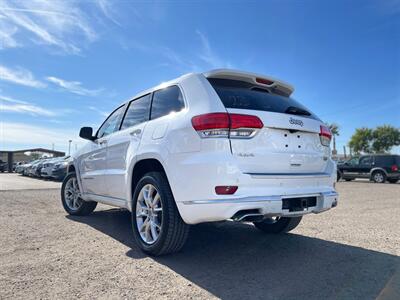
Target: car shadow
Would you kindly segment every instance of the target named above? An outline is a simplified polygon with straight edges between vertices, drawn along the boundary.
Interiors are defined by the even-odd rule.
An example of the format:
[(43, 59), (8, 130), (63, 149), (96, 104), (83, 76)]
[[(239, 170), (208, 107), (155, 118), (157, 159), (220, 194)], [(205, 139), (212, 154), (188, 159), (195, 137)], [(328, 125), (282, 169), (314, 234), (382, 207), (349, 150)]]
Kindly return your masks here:
[[(154, 258), (155, 261), (166, 266), (191, 282), (221, 299), (274, 299), (278, 298), (293, 299), (400, 299), (400, 258), (397, 256), (297, 234), (266, 235), (256, 229), (252, 225), (228, 222), (193, 225), (188, 240), (181, 253)], [(130, 212), (119, 209), (113, 209), (93, 212), (90, 216), (81, 217), (67, 216), (69, 219), (86, 224), (131, 248), (126, 255), (136, 260), (146, 257), (135, 244), (131, 232)]]

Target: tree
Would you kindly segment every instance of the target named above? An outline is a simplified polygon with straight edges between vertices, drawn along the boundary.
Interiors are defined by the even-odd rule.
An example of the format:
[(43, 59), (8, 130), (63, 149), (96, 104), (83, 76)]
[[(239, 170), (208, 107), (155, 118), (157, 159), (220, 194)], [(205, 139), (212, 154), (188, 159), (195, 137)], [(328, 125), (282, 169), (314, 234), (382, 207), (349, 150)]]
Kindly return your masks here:
[(338, 136), (339, 136), (339, 126), (337, 124), (333, 123), (331, 124), (327, 124), (332, 134), (333, 140), (333, 149), (332, 153), (335, 155), (337, 154), (336, 145), (336, 141), (335, 137)]
[(378, 153), (385, 152), (389, 152), (392, 147), (395, 146), (399, 146), (400, 144), (400, 129), (389, 125), (384, 125), (376, 128), (373, 132), (373, 137), (372, 148), (374, 152)]
[(372, 151), (372, 146), (371, 146), (373, 138), (373, 130), (368, 128), (362, 127), (364, 128), (358, 128), (351, 138), (349, 144), (349, 145), (355, 153), (359, 153), (362, 152), (367, 153), (371, 153)]

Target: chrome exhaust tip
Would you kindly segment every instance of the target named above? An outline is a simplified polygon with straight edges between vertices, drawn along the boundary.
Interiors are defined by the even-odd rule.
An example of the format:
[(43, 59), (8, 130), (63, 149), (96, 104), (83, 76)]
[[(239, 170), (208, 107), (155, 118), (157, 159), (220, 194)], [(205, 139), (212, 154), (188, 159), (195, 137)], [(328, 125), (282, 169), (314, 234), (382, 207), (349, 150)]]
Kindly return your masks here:
[(256, 209), (253, 209), (249, 210), (243, 210), (236, 213), (235, 214), (231, 219), (234, 221), (239, 222), (258, 222), (263, 220), (264, 219), (264, 215), (259, 212), (260, 211)]

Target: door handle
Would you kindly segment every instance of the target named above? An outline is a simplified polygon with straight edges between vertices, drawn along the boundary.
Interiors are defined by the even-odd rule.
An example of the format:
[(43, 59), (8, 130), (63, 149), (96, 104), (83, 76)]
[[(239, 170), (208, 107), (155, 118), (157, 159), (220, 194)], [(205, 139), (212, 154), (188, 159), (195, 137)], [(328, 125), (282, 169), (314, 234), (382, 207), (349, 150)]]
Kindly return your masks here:
[(138, 136), (141, 132), (141, 129), (137, 129), (132, 131), (131, 130), (130, 135), (134, 136)]
[(107, 144), (107, 140), (103, 140), (98, 143), (101, 145)]

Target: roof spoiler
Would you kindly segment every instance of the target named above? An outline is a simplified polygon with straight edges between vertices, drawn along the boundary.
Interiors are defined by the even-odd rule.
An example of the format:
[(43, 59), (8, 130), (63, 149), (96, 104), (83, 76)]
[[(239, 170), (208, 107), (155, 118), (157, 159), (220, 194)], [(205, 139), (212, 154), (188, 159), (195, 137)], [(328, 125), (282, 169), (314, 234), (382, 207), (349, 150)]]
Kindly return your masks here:
[(202, 74), (207, 78), (213, 78), (228, 79), (239, 80), (249, 82), (270, 89), (274, 92), (288, 97), (293, 93), (294, 87), (289, 84), (277, 79), (267, 76), (257, 74), (253, 73), (239, 71), (227, 69), (216, 69)]

